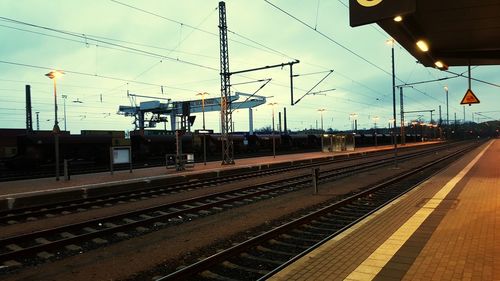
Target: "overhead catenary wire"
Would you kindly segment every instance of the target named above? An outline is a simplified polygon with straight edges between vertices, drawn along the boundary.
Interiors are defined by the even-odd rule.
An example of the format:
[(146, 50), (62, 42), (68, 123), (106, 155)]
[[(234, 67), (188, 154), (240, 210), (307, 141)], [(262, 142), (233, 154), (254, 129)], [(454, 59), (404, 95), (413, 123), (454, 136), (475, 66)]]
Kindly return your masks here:
[[(218, 36), (218, 34), (202, 29), (198, 27), (165, 17), (160, 15), (137, 7), (117, 1), (111, 1), (123, 5), (130, 8), (161, 18), (179, 25), (188, 27), (214, 36)], [(142, 46), (154, 48), (158, 48), (165, 49), (165, 48), (158, 47), (149, 45), (113, 39), (93, 35), (83, 34), (83, 35), (72, 32), (66, 32), (69, 34), (74, 36), (76, 34), (80, 38), (84, 40), (84, 41), (97, 39), (102, 38), (109, 41), (121, 42), (129, 44), (134, 44), (138, 46)], [(258, 42), (240, 34), (233, 31), (229, 31), (233, 34), (261, 47), (270, 52), (291, 58), (292, 57)], [(236, 42), (252, 47), (256, 47), (237, 41)], [(148, 54), (154, 57), (159, 54)], [(65, 38), (61, 37), (57, 37), (61, 39), (72, 40)], [(135, 50), (139, 53), (141, 53), (140, 49)], [(172, 49), (166, 49), (167, 51), (172, 52)], [(73, 40), (73, 41), (83, 43), (77, 40)], [(183, 62), (182, 59), (178, 61)], [(359, 85), (363, 83), (358, 82)], [(4, 19), (8, 21), (10, 19)], [(192, 54), (191, 52), (186, 54)], [(101, 45), (96, 45), (96, 47)]]
[(300, 19), (288, 12), (267, 0), (263, 0), (267, 3), (282, 12), (315, 32), (316, 32), (325, 38), (343, 49), (369, 64), (387, 74), (392, 76), (392, 74), (366, 58), (357, 53), (350, 48), (342, 44), (341, 43), (322, 32)]
[[(338, 46), (357, 57), (374, 67), (378, 69), (387, 74), (392, 76), (392, 73), (389, 72), (372, 62), (366, 58), (357, 53), (348, 47), (335, 40), (329, 36), (308, 24), (302, 20), (292, 14), (288, 12), (276, 5), (272, 3), (268, 0), (263, 0), (267, 3), (278, 10), (307, 27)], [(441, 101), (419, 89), (414, 88), (414, 90), (422, 94), (439, 102)], [(404, 83), (405, 82), (396, 76), (395, 78), (399, 81)], [(339, 1), (340, 3), (344, 4), (343, 2)]]
[[(69, 73), (74, 74), (85, 76), (94, 77), (113, 80), (139, 84), (154, 86), (163, 87), (186, 91), (191, 92), (198, 92), (197, 90), (181, 88), (175, 87), (167, 86), (163, 84), (159, 84), (134, 80), (115, 77), (111, 76), (101, 75), (70, 70), (64, 69), (65, 73)], [(0, 60), (0, 63), (14, 65), (23, 67), (34, 68), (38, 69), (51, 70), (56, 69), (52, 67), (34, 65)]]
[(75, 37), (87, 40), (91, 40), (97, 42), (137, 52), (165, 59), (172, 61), (186, 64), (198, 67), (215, 71), (218, 71), (218, 69), (214, 67), (208, 66), (203, 65), (185, 60), (180, 59), (171, 57), (153, 52), (140, 49), (123, 45), (117, 43), (109, 42), (99, 39), (90, 37), (84, 34), (80, 34), (72, 32), (56, 29), (39, 25), (21, 21), (0, 16), (0, 18), (9, 22), (28, 26), (42, 29), (64, 34)]
[[(196, 26), (191, 25), (159, 14), (149, 11), (145, 9), (116, 0), (110, 0), (110, 1), (123, 6), (154, 16), (165, 20), (170, 22), (184, 26), (201, 32), (207, 34), (217, 37), (219, 37), (219, 34), (214, 32), (209, 31)], [(260, 43), (245, 36), (235, 32), (228, 29), (228, 33), (229, 32), (235, 35), (251, 42), (263, 48), (261, 48), (251, 45), (245, 43), (240, 41), (228, 38), (228, 40), (234, 42), (250, 47), (266, 51), (284, 56), (291, 58), (283, 53), (272, 48), (266, 46)], [(216, 10), (219, 8), (217, 7), (214, 9)]]

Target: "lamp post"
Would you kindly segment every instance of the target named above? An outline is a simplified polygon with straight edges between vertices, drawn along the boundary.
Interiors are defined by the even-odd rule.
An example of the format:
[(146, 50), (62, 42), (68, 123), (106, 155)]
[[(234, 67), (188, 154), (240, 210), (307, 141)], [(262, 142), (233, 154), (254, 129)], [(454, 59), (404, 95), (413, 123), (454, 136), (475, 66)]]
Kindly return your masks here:
[[(204, 103), (205, 95), (209, 95), (208, 93), (204, 92), (202, 93), (198, 93), (197, 96), (201, 96), (202, 104), (202, 125), (204, 132), (205, 130), (205, 120)], [(206, 165), (206, 133), (204, 133), (203, 136), (203, 155), (204, 165)]]
[(323, 121), (323, 112), (327, 110), (323, 108), (319, 109), (318, 108), (318, 112), (320, 112), (321, 118), (321, 131), (324, 132)]
[(416, 121), (412, 121), (411, 124), (413, 125), (414, 133), (415, 143), (417, 143), (417, 128), (418, 122)]
[(396, 127), (396, 95), (395, 74), (395, 69), (394, 54), (394, 50), (395, 40), (391, 38), (385, 42), (392, 46), (391, 47), (392, 68), (392, 82), (393, 102), (393, 120), (394, 118), (393, 125), (393, 133), (392, 131), (394, 142), (394, 163), (396, 169), (398, 167), (397, 156), (397, 142), (396, 135), (394, 131)]
[(375, 146), (378, 146), (377, 135), (377, 122), (379, 119), (379, 117), (378, 116), (374, 116), (372, 119), (374, 122), (374, 128)]
[(66, 113), (66, 103), (67, 95), (62, 95), (62, 97), (64, 100), (64, 107), (63, 105), (64, 109), (64, 131), (67, 131)]
[(275, 113), (274, 106), (277, 105), (277, 102), (273, 102), (268, 104), (272, 107), (272, 137), (273, 153), (273, 157), (274, 159), (276, 155), (275, 150), (275, 135), (274, 137), (275, 126), (274, 117)]
[(57, 78), (61, 76), (64, 72), (57, 70), (53, 71), (51, 71), (44, 76), (46, 76), (53, 80), (54, 96), (54, 105), (55, 115), (53, 131), (55, 139), (55, 171), (56, 181), (59, 181), (59, 137), (60, 129), (58, 124), (57, 109), (58, 111), (57, 103), (57, 99), (56, 82)]
[[(391, 128), (392, 123), (393, 125), (393, 120), (392, 118), (388, 120), (388, 128), (390, 132), (396, 131), (395, 130), (395, 128)], [(393, 144), (394, 139), (391, 138), (391, 144)], [(402, 124), (401, 126), (403, 126)]]

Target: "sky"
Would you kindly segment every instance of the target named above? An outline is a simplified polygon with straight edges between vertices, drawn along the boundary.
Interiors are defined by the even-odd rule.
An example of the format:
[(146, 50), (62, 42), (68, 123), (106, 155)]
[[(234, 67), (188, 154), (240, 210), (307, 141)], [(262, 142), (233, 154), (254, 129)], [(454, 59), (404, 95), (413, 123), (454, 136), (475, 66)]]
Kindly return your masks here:
[[(33, 127), (37, 129), (35, 112), (39, 112), (39, 130), (51, 130), (54, 123), (53, 82), (44, 75), (55, 68), (66, 73), (57, 80), (58, 119), (62, 130), (66, 121), (67, 130), (76, 135), (82, 130), (134, 130), (133, 118), (117, 114), (119, 105), (131, 106), (127, 92), (152, 98), (136, 98), (136, 103), (159, 99), (162, 103), (168, 98), (177, 101), (198, 99), (197, 93), (208, 92), (210, 98), (220, 97), (220, 65), (219, 54), (218, 1), (212, 0), (89, 0), (85, 1), (69, 0), (1, 0), (0, 9), (0, 128), (25, 128), (25, 85), (31, 85), (33, 116)], [(298, 100), (325, 76), (330, 69), (334, 71), (311, 92), (325, 91), (315, 95), (307, 95), (294, 106), (290, 106), (290, 80), (288, 66), (231, 76), (232, 90), (252, 94), (260, 88), (263, 82), (245, 83), (263, 79), (273, 79), (256, 94), (267, 97), (267, 104), (253, 108), (254, 129), (271, 126), (273, 104), (276, 112), (287, 110), (288, 130), (320, 128), (322, 117), (324, 129), (351, 130), (353, 113), (357, 116), (359, 128), (386, 127), (392, 117), (391, 47), (385, 43), (389, 36), (375, 24), (350, 28), (348, 0), (268, 0), (272, 5), (264, 0), (227, 0), (226, 4), (230, 72), (300, 60), (294, 67), (294, 99)], [(500, 97), (497, 87), (472, 81), (472, 89), (482, 103), (464, 107), (459, 104), (468, 87), (466, 78), (454, 78), (403, 89), (405, 111), (434, 111), (433, 117), (437, 122), (441, 105), (443, 120), (447, 120), (445, 85), (449, 90), (449, 119), (454, 122), (455, 113), (459, 122), (500, 120)], [(396, 43), (395, 52), (396, 85), (453, 76), (436, 69), (423, 67), (405, 50)], [(500, 66), (472, 67), (473, 78), (500, 84)], [(238, 109), (233, 115), (234, 131), (248, 131), (248, 109)], [(206, 112), (206, 128), (220, 131), (220, 112)], [(406, 120), (430, 121), (430, 112), (407, 114)], [(202, 128), (201, 113), (197, 116), (193, 129)], [(450, 67), (451, 71), (463, 73), (466, 67)], [(397, 114), (399, 119), (399, 92)]]

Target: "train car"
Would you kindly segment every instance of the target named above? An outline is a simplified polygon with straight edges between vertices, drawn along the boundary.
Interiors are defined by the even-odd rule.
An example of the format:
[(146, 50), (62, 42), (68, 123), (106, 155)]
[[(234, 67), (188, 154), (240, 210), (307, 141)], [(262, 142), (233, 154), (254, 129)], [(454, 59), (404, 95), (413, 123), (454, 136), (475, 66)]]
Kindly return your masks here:
[(26, 134), (26, 129), (0, 129), (0, 160), (7, 159), (13, 157), (17, 154), (17, 136)]
[[(59, 160), (67, 159), (76, 162), (84, 162), (98, 165), (106, 163), (109, 163), (109, 149), (113, 143), (113, 138), (107, 135), (89, 136), (62, 134), (59, 137)], [(53, 134), (49, 133), (33, 133), (35, 134), (22, 135), (17, 137), (17, 155), (4, 162), (7, 168), (14, 169), (33, 169), (42, 166), (55, 163), (55, 138)]]
[(281, 143), (281, 136), (278, 134), (256, 134), (257, 139), (256, 142), (256, 147), (259, 152), (266, 152), (273, 151), (273, 139), (274, 137), (274, 142), (275, 150), (278, 151), (282, 150)]
[[(164, 161), (167, 154), (176, 154), (177, 150), (177, 146), (175, 133), (155, 134), (154, 131), (146, 131), (142, 132), (136, 131), (130, 133), (130, 138), (132, 150), (132, 154), (133, 162), (149, 163), (148, 162), (154, 163)], [(193, 139), (190, 133), (181, 136), (182, 153), (193, 153)]]

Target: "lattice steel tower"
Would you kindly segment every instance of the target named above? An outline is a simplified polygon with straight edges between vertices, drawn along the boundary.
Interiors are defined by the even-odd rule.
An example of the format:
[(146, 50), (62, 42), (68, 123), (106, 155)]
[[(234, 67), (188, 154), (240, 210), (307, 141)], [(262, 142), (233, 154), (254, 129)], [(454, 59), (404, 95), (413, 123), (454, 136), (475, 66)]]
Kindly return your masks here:
[(219, 22), (220, 44), (221, 91), (221, 131), (222, 153), (222, 165), (234, 164), (233, 153), (233, 143), (231, 134), (233, 130), (230, 94), (230, 79), (229, 64), (228, 45), (227, 32), (226, 13), (225, 4), (222, 0), (219, 4)]

